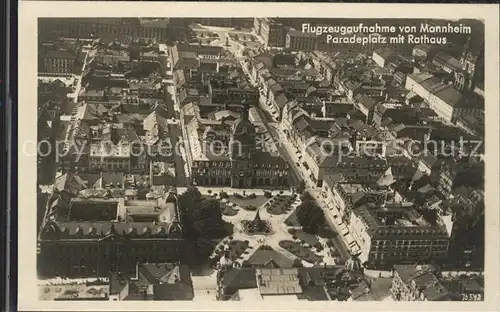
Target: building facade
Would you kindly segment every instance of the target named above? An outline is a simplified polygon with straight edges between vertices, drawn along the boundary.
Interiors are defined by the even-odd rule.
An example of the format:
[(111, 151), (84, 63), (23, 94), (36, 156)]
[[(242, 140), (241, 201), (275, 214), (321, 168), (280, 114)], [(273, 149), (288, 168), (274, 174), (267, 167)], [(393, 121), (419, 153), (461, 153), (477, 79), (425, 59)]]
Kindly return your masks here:
[(288, 188), (290, 181), (290, 169), (288, 163), (279, 156), (271, 153), (264, 148), (257, 146), (262, 135), (256, 133), (255, 126), (250, 122), (248, 105), (243, 105), (240, 118), (231, 120), (232, 111), (220, 112), (229, 115), (221, 120), (209, 120), (201, 118), (198, 114), (185, 127), (188, 146), (187, 151), (188, 164), (192, 179), (195, 184), (201, 186), (211, 185), (216, 186), (225, 186), (237, 188), (271, 187), (280, 188)]
[(394, 269), (394, 274), (390, 291), (394, 300), (399, 301), (445, 301), (450, 300), (450, 293), (442, 284), (435, 274), (436, 273), (432, 266), (424, 265), (396, 265)]
[(287, 49), (312, 52), (317, 48), (317, 42), (318, 38), (315, 34), (305, 33), (293, 29), (288, 31), (286, 38), (285, 46)]
[(425, 220), (412, 207), (400, 208), (372, 208), (364, 205), (355, 209), (350, 213), (349, 230), (360, 248), (360, 258), (363, 262), (367, 262), (368, 267), (377, 268), (385, 267), (395, 264), (406, 263), (427, 262), (432, 260), (441, 261), (446, 259), (448, 254), (449, 238), (444, 224), (431, 224)]
[(61, 36), (71, 38), (116, 38), (121, 36), (125, 37), (161, 40), (176, 39), (185, 39), (189, 31), (188, 25), (177, 24), (173, 21), (162, 19), (119, 18), (48, 18), (39, 20), (39, 27), (44, 35), (51, 36)]
[(44, 74), (56, 74), (69, 75), (76, 74), (78, 68), (82, 66), (84, 60), (80, 54), (82, 45), (78, 41), (72, 42), (74, 43), (61, 41), (49, 42), (51, 41), (40, 44), (38, 51), (38, 72)]
[(275, 47), (280, 48), (285, 47), (286, 36), (286, 32), (285, 25), (276, 19), (270, 18), (254, 18), (254, 29), (255, 33), (261, 37), (266, 45), (270, 47)]
[[(137, 262), (175, 262), (179, 260), (183, 243), (181, 222), (177, 201), (177, 196), (170, 192), (167, 198), (156, 201), (119, 199), (63, 199), (59, 196), (48, 205), (48, 216), (45, 221), (38, 239), (38, 257), (39, 273), (44, 276), (78, 276), (82, 277), (101, 276), (107, 276), (110, 270), (134, 271)], [(62, 215), (67, 215), (65, 220), (60, 219)], [(103, 221), (94, 221), (93, 218)]]
[(50, 73), (73, 74), (74, 72), (74, 68), (76, 56), (71, 53), (67, 51), (49, 51), (44, 54), (43, 58), (44, 72)]

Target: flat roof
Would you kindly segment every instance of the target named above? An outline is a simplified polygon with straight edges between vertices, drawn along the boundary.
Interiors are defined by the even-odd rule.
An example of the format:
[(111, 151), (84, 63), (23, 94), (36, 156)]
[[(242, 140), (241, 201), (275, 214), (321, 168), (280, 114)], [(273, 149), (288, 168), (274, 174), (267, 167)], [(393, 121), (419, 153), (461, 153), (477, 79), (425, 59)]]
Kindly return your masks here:
[(257, 269), (257, 282), (261, 295), (278, 295), (295, 294), (299, 294), (303, 292), (300, 282), (298, 273), (298, 269), (294, 268), (288, 269)]
[(75, 284), (67, 285), (69, 284), (51, 285), (38, 285), (39, 295), (39, 299), (44, 301), (48, 300), (65, 299), (69, 300), (74, 299), (86, 299), (107, 298), (109, 291), (109, 285), (92, 285), (88, 286), (84, 283), (79, 284)]

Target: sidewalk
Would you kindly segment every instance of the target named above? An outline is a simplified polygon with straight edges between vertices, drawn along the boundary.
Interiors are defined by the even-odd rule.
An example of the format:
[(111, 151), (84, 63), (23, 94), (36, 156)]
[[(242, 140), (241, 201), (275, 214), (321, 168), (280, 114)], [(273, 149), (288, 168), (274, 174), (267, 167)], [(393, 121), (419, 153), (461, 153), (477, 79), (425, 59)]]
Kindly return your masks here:
[(312, 190), (312, 195), (316, 198), (318, 203), (325, 213), (325, 217), (329, 219), (328, 220), (333, 226), (335, 230), (338, 234), (338, 237), (340, 237), (344, 245), (345, 249), (349, 252), (351, 252), (351, 248), (349, 247), (349, 243), (347, 240), (346, 236), (342, 235), (342, 230), (338, 224), (337, 225), (337, 221), (333, 216), (332, 209), (333, 209), (338, 213), (336, 207), (329, 207), (323, 200), (319, 194), (313, 194), (318, 191), (316, 191)]

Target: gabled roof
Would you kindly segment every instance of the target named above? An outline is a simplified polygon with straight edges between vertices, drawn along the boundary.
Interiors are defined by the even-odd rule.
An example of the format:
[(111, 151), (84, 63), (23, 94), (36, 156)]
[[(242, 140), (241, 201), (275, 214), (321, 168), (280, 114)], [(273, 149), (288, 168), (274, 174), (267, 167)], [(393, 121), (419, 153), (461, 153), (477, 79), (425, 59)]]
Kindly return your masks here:
[(293, 260), (278, 252), (272, 249), (257, 249), (249, 258), (248, 260), (252, 265), (262, 267), (286, 268), (292, 267), (293, 263)]
[(253, 57), (255, 58), (253, 58), (256, 62), (259, 61), (263, 63), (266, 68), (272, 68), (273, 64), (273, 57), (268, 53), (262, 53), (260, 54)]
[(271, 79), (266, 82), (267, 83), (271, 91), (275, 96), (279, 94), (279, 93), (284, 91), (284, 89), (282, 85), (278, 83), (277, 83), (272, 79)]
[(359, 104), (364, 106), (365, 108), (369, 110), (375, 107), (376, 103), (376, 102), (374, 99), (363, 94), (359, 94), (355, 96), (355, 99)]
[(149, 284), (159, 284), (168, 283), (172, 284), (184, 280), (190, 280), (190, 274), (189, 270), (187, 266), (181, 265), (177, 265), (170, 263), (142, 263), (138, 265), (139, 273), (146, 279)]
[(278, 108), (282, 109), (286, 104), (289, 101), (287, 97), (283, 94), (279, 94), (275, 99), (276, 104), (278, 107)]
[(101, 171), (99, 181), (98, 179), (94, 185), (94, 188), (100, 189), (101, 188), (106, 188), (108, 184), (112, 185), (117, 188), (124, 188), (125, 180), (125, 176), (121, 173), (110, 173), (102, 172)]
[[(166, 131), (168, 130), (168, 126), (167, 119), (157, 112), (153, 110), (143, 121), (143, 126), (144, 130), (151, 131), (153, 131), (157, 124), (161, 131)], [(155, 134), (158, 135), (158, 133)]]
[(222, 278), (222, 288), (240, 289), (257, 288), (256, 269), (252, 268), (232, 268), (223, 273)]
[(88, 187), (85, 182), (79, 176), (71, 174), (66, 173), (55, 179), (54, 187), (59, 191), (67, 191), (71, 193), (78, 193), (79, 191), (84, 189)]
[(116, 273), (111, 273), (110, 284), (110, 294), (119, 294), (127, 285), (131, 285), (129, 292), (126, 297), (126, 300), (145, 300), (144, 296), (136, 291), (137, 287), (136, 283), (145, 284), (149, 286), (153, 286), (153, 296), (149, 299), (160, 300), (193, 300), (194, 294), (190, 271), (186, 265), (178, 265), (170, 263), (156, 263), (152, 264), (146, 263), (141, 263), (137, 265), (137, 276), (140, 280), (134, 280)]

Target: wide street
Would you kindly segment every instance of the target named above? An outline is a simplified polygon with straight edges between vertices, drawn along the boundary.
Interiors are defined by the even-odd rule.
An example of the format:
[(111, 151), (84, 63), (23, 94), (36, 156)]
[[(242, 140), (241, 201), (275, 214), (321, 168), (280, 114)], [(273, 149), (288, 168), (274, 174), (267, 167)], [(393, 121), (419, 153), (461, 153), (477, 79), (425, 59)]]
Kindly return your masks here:
[[(305, 182), (307, 191), (311, 193), (325, 213), (325, 218), (327, 223), (331, 229), (335, 230), (336, 234), (333, 239), (335, 246), (339, 251), (344, 260), (350, 257), (350, 252), (336, 223), (332, 221), (329, 215), (331, 213), (329, 207), (320, 199), (321, 188), (317, 187), (311, 179), (305, 168), (300, 165), (300, 161), (297, 157), (295, 149), (281, 129), (278, 122), (270, 121), (268, 105), (265, 103), (265, 99), (261, 96), (259, 99), (259, 105), (256, 109), (260, 116), (266, 129), (273, 138), (275, 142), (279, 143), (277, 147), (280, 154), (289, 164), (293, 170), (292, 178), (294, 182), (298, 184), (301, 180)], [(238, 60), (243, 61), (242, 51), (245, 47), (229, 39), (229, 46), (224, 45), (222, 46), (235, 55)], [(217, 32), (212, 28), (209, 30), (216, 32), (221, 37), (226, 36), (231, 30), (220, 30)], [(241, 64), (243, 69), (249, 80), (255, 87), (255, 81), (252, 80), (246, 67)]]
[[(189, 185), (189, 181), (186, 175), (184, 165), (185, 165), (184, 160), (182, 156), (183, 148), (182, 150), (180, 140), (182, 137), (182, 131), (175, 108), (175, 101), (177, 100), (177, 96), (172, 96), (164, 86), (164, 91), (165, 99), (167, 107), (167, 112), (169, 120), (168, 126), (171, 142), (173, 149), (173, 156), (175, 164), (176, 180), (176, 186), (181, 187)], [(176, 90), (174, 86), (174, 95), (175, 95)], [(171, 101), (173, 97), (174, 101)]]

